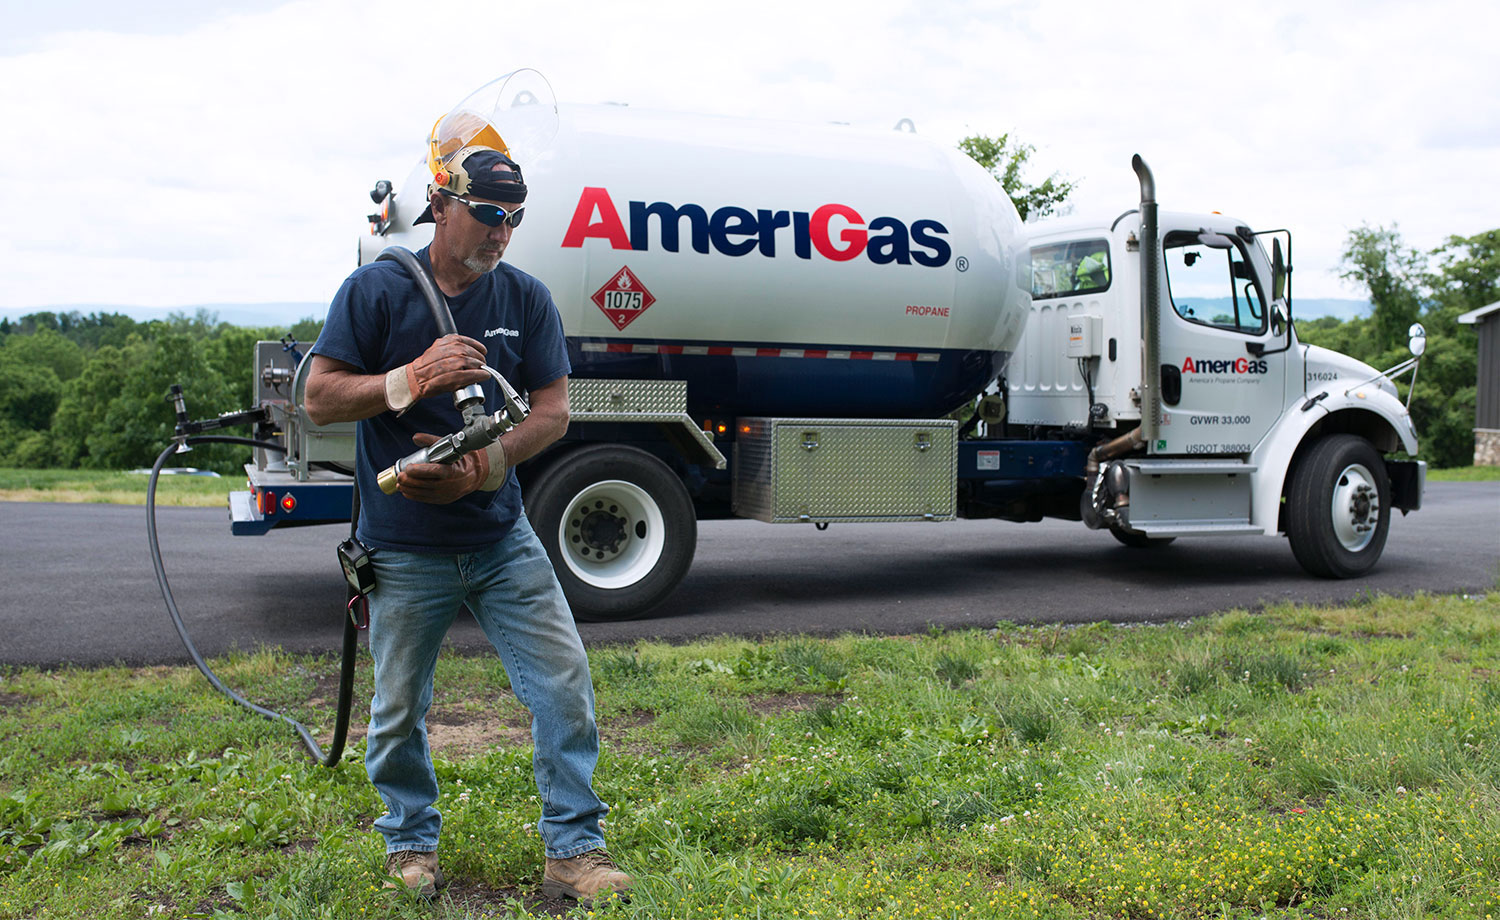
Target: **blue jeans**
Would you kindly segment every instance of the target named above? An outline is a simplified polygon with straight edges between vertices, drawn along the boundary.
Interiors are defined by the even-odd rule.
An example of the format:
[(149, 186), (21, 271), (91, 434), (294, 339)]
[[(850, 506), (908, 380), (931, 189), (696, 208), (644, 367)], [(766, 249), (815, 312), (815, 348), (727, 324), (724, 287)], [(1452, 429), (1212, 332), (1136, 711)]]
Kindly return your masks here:
[(375, 822), (391, 852), (436, 850), (443, 818), (434, 806), (439, 791), (428, 746), (425, 718), (432, 700), (434, 671), (442, 641), (465, 601), (501, 658), (517, 697), (532, 715), (533, 767), (543, 811), (538, 825), (548, 858), (568, 858), (605, 846), (598, 822), (609, 810), (590, 786), (598, 752), (593, 693), (586, 655), (567, 604), (541, 544), (523, 514), (507, 537), (483, 552), (459, 555), (429, 555), (378, 549), (371, 554), (377, 584), (370, 596), (369, 644), (374, 661), (374, 690), (366, 758), (367, 772), (389, 812)]

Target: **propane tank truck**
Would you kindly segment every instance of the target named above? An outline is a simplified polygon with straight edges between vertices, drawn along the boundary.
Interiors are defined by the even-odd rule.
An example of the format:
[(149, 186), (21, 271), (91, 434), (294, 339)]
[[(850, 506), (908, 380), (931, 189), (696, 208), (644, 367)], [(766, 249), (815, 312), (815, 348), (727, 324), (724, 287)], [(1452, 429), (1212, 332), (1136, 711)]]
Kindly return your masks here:
[[(1158, 212), (1151, 170), (1136, 157), (1141, 200), (1102, 220), (1024, 226), (1000, 184), (962, 153), (915, 134), (691, 116), (608, 106), (559, 106), (555, 139), (544, 154), (523, 162), (532, 196), (505, 258), (548, 284), (562, 317), (571, 363), (569, 428), (563, 440), (518, 468), (526, 507), (579, 619), (638, 617), (669, 596), (690, 568), (699, 519), (742, 517), (770, 523), (941, 522), (962, 518), (1071, 519), (1143, 548), (1194, 535), (1285, 535), (1301, 566), (1318, 577), (1356, 578), (1378, 562), (1394, 511), (1420, 507), (1426, 464), (1389, 456), (1417, 454), (1417, 436), (1392, 380), (1418, 358), (1383, 373), (1341, 354), (1299, 343), (1291, 316), (1289, 232), (1257, 230), (1222, 214)], [(264, 341), (256, 349), (257, 400), (286, 453), (256, 450), (247, 491), (230, 495), (233, 532), (259, 535), (283, 525), (348, 521), (353, 424), (314, 425), (302, 407), (309, 362), (293, 346)], [(389, 245), (416, 249), (430, 241), (431, 228), (411, 224), (424, 208), (430, 174), (422, 163), (399, 189), (381, 181), (359, 261), (368, 262)], [(1411, 349), (1418, 357), (1425, 339), (1414, 325)]]

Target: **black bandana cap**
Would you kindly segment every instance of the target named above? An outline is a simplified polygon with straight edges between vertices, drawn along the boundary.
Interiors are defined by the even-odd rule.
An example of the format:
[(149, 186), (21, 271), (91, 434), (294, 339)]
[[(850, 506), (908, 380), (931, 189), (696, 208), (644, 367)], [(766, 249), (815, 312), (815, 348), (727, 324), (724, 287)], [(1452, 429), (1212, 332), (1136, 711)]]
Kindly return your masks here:
[[(435, 188), (443, 194), (455, 197), (472, 197), (512, 204), (525, 202), (527, 191), (519, 164), (504, 154), (490, 148), (476, 147), (467, 152), (461, 152), (451, 163), (441, 167), (429, 189)], [(434, 222), (430, 203), (413, 225)]]

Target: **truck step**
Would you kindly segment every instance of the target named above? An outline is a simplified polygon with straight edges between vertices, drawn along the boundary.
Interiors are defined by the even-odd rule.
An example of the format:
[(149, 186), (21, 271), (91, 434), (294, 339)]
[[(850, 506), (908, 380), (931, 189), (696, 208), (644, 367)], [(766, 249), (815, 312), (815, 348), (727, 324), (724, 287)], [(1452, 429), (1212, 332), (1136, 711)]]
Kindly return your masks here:
[(1252, 473), (1258, 469), (1255, 465), (1236, 460), (1187, 460), (1158, 459), (1154, 460), (1126, 460), (1127, 467), (1144, 475), (1204, 475)]
[(1150, 537), (1209, 536), (1229, 536), (1262, 535), (1265, 528), (1242, 521), (1154, 521), (1147, 524), (1137, 524), (1132, 521), (1132, 528)]
[(1250, 524), (1252, 465), (1238, 461), (1221, 459), (1189, 460), (1164, 460), (1143, 459), (1123, 461), (1130, 474), (1130, 527), (1152, 537), (1203, 535), (1233, 535), (1262, 533), (1264, 528)]

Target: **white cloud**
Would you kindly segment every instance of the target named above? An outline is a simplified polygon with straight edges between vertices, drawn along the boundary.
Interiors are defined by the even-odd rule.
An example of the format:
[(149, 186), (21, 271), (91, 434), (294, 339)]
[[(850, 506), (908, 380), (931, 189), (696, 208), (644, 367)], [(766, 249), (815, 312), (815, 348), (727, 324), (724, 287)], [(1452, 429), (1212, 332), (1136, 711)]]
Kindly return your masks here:
[(1491, 177), (1500, 152), (1500, 66), (1489, 43), (1500, 28), (1500, 8), (1442, 0), (1419, 7), (1377, 2), (1242, 5), (997, 2), (763, 2), (748, 8), (687, 2), (507, 4), (461, 0), (440, 4), (312, 0), (173, 18), (165, 1), (150, 4), (149, 27), (86, 15), (86, 2), (60, 21), (106, 23), (111, 30), (41, 33), (0, 60), (0, 124), (5, 125), (0, 184), (11, 218), (0, 227), (5, 279), (0, 307), (97, 302), (154, 305), (327, 299), (349, 269), (374, 178), (402, 179), (432, 121), (469, 90), (518, 65), (541, 69), (565, 102), (629, 101), (633, 105), (748, 116), (889, 126), (909, 116), (924, 133), (954, 142), (964, 134), (1009, 132), (1037, 146), (1038, 177), (1056, 169), (1079, 181), (1077, 210), (1115, 212), (1130, 208), (1138, 192), (1128, 159), (1138, 151), (1152, 163), (1164, 208), (1232, 212), (1258, 226), (1290, 226), (1297, 236), (1297, 292), (1304, 297), (1348, 294), (1332, 274), (1345, 233), (1362, 223), (1399, 224), (1411, 244), (1426, 247), (1500, 225), (1500, 186)]

